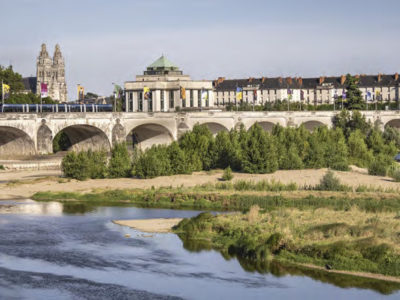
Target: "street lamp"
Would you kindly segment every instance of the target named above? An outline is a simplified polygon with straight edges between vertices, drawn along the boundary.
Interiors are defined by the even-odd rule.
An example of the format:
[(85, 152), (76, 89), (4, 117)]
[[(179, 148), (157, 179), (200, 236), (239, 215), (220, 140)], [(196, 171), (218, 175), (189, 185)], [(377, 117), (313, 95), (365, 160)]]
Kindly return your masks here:
[(112, 84), (114, 87), (113, 93), (114, 97), (114, 106), (113, 111), (116, 112), (116, 94), (115, 87), (115, 83), (113, 82)]

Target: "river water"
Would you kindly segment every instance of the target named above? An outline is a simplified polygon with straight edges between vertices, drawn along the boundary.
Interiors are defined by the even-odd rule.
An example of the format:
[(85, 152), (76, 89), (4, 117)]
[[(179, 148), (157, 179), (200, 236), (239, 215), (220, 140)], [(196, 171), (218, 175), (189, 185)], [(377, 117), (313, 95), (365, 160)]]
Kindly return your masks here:
[(160, 209), (147, 209), (131, 207), (97, 207), (89, 209), (80, 207), (71, 208), (55, 202), (47, 203), (39, 203), (29, 200), (23, 201), (0, 201), (0, 299), (200, 299), (363, 299), (400, 299), (399, 285), (371, 280), (360, 280), (351, 276), (339, 276), (320, 271), (298, 270), (276, 265), (257, 271), (236, 259), (226, 259), (218, 251), (190, 251), (184, 248), (181, 240), (174, 234), (144, 234), (133, 229), (114, 224), (110, 221), (117, 219), (134, 219), (190, 217), (198, 214), (198, 211), (191, 211)]

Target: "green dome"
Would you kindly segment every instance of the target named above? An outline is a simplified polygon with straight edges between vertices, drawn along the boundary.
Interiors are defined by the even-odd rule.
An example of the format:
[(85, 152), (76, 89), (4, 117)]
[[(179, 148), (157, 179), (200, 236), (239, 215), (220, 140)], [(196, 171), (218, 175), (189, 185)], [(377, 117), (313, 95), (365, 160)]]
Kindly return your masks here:
[(170, 61), (163, 55), (161, 57), (157, 59), (157, 60), (147, 67), (147, 69), (158, 70), (162, 69), (173, 70), (178, 70), (178, 67), (175, 65)]

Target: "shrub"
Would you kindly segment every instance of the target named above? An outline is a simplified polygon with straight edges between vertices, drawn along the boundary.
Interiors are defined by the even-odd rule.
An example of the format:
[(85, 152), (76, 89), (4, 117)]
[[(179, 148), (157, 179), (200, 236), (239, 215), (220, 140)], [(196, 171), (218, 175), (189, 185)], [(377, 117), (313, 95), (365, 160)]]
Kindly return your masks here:
[(368, 174), (378, 176), (386, 176), (388, 167), (389, 167), (391, 163), (392, 163), (390, 158), (382, 154), (378, 154), (372, 161), (368, 169)]
[(70, 152), (63, 158), (61, 166), (63, 172), (65, 176), (79, 180), (85, 180), (89, 178), (95, 179), (96, 178), (104, 178), (106, 174), (106, 153), (103, 151), (98, 151), (94, 152), (90, 150), (86, 151), (82, 151), (77, 154), (74, 152)]
[(328, 170), (327, 172), (320, 181), (319, 185), (315, 186), (317, 190), (330, 191), (342, 191), (349, 190), (350, 188), (341, 184), (340, 181), (334, 174), (331, 170)]
[(5, 170), (5, 167), (2, 165), (0, 165), (0, 170)]
[(257, 205), (252, 205), (249, 210), (248, 215), (247, 213), (247, 218), (250, 223), (253, 223), (257, 221), (259, 217), (259, 215), (260, 207)]
[(229, 181), (233, 179), (233, 176), (232, 171), (229, 165), (224, 171), (223, 174), (222, 179), (226, 181)]
[(388, 176), (389, 176), (396, 182), (400, 182), (400, 167), (396, 166), (397, 165), (393, 165), (388, 168)]
[(130, 177), (132, 168), (132, 162), (125, 143), (118, 143), (112, 148), (111, 153), (111, 157), (109, 162), (108, 171), (109, 177), (113, 178), (126, 177)]
[(153, 146), (142, 154), (138, 159), (134, 167), (133, 171), (133, 175), (137, 176), (140, 178), (153, 178), (159, 176), (164, 176), (172, 174), (171, 163), (168, 154), (167, 147), (162, 145)]

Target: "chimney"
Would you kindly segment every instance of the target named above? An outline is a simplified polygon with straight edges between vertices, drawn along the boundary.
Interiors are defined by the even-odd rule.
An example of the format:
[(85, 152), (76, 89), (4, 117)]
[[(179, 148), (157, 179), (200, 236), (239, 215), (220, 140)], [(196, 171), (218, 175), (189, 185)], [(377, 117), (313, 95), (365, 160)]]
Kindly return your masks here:
[(322, 75), (319, 79), (319, 84), (320, 86), (323, 82), (324, 84), (325, 79), (324, 75), (323, 77)]
[(261, 82), (264, 83), (267, 79), (268, 78), (262, 77)]
[(286, 80), (289, 85), (293, 84), (291, 83), (293, 82), (291, 77), (287, 77), (287, 79)]
[(382, 74), (380, 72), (378, 75), (378, 82), (381, 82), (382, 78)]
[(300, 76), (297, 81), (298, 81), (299, 86), (302, 86), (303, 82), (302, 78)]
[(344, 84), (346, 80), (346, 76), (344, 75), (342, 75), (341, 78), (340, 82), (342, 86), (343, 84), (344, 86)]
[(399, 74), (396, 72), (394, 76), (395, 81), (398, 81), (399, 79)]

